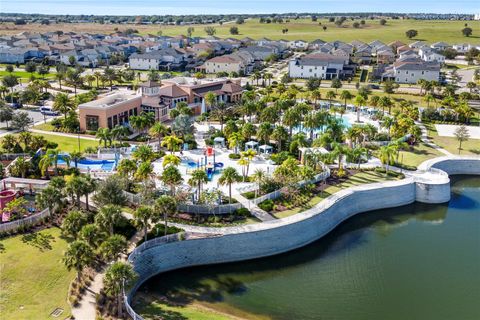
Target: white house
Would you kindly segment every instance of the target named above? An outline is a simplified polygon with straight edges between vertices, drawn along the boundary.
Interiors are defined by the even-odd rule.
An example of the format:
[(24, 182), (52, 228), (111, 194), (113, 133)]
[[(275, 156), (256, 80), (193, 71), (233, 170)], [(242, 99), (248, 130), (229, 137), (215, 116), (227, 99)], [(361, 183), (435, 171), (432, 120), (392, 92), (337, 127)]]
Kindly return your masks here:
[(445, 56), (442, 55), (436, 52), (431, 49), (427, 48), (423, 48), (419, 50), (419, 55), (423, 61), (432, 62), (444, 63), (445, 61)]
[(441, 51), (445, 51), (444, 50), (451, 47), (448, 43), (442, 42), (436, 42), (432, 44), (431, 44), (430, 48)]
[(470, 44), (466, 43), (462, 43), (460, 44), (455, 44), (453, 45), (453, 49), (460, 53), (466, 53), (470, 48)]
[(418, 82), (418, 80), (423, 79), (429, 81), (438, 81), (440, 76), (440, 64), (436, 62), (427, 62), (420, 60), (408, 60), (404, 61), (398, 61), (393, 64), (393, 71), (392, 75), (397, 83), (409, 83), (413, 84)]
[(343, 72), (345, 64), (348, 64), (348, 58), (320, 53), (315, 53), (294, 59), (289, 62), (289, 76), (293, 78), (315, 78), (324, 79), (343, 78), (344, 74)]
[(307, 50), (309, 45), (310, 44), (306, 41), (300, 40), (289, 41), (289, 48), (293, 49), (293, 50), (297, 49), (300, 50)]

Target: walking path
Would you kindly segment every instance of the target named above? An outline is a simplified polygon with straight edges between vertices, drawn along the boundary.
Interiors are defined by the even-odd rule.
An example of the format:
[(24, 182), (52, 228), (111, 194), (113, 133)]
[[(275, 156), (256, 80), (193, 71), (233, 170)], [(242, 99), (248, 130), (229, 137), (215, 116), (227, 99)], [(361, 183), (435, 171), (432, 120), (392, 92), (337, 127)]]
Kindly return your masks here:
[[(100, 293), (103, 287), (103, 280), (105, 272), (104, 268), (96, 274), (92, 282), (86, 289), (85, 294), (81, 298), (79, 302), (76, 306), (72, 307), (72, 314), (75, 319), (82, 320), (92, 320), (96, 319), (96, 295)], [(122, 256), (120, 260), (123, 261), (127, 261), (128, 257), (128, 254), (134, 250), (138, 241), (139, 241), (142, 235), (141, 231), (137, 231), (127, 243), (127, 254)], [(89, 198), (89, 205), (91, 209), (99, 209), (96, 205), (91, 199), (91, 195)], [(132, 215), (126, 212), (122, 212), (122, 215), (129, 219), (133, 218)], [(84, 206), (85, 203), (85, 198), (83, 197), (81, 201)]]
[(262, 222), (267, 221), (275, 220), (275, 218), (260, 208), (256, 204), (237, 193), (236, 194), (232, 194), (233, 199), (234, 198), (246, 208), (250, 211), (252, 215), (261, 220)]
[(429, 146), (439, 151), (448, 156), (452, 156), (453, 154), (437, 145), (431, 141), (428, 137), (428, 132), (425, 126), (420, 122), (416, 122), (416, 123), (420, 128), (422, 133), (421, 138), (422, 141)]

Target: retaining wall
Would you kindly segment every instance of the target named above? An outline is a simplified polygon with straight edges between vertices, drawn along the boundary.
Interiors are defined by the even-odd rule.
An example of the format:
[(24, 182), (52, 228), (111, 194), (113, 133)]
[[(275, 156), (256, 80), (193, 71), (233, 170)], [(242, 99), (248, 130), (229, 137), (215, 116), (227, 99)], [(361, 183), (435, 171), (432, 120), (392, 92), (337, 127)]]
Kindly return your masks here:
[[(162, 242), (157, 245), (140, 247), (128, 257), (140, 279), (125, 300), (128, 311), (134, 311), (128, 306), (132, 296), (141, 284), (149, 278), (159, 273), (185, 267), (246, 260), (274, 255), (292, 250), (306, 245), (321, 238), (345, 220), (361, 212), (407, 205), (415, 201), (440, 202), (450, 197), (449, 179), (445, 173), (435, 172), (429, 168), (439, 168), (450, 174), (480, 174), (480, 157), (468, 159), (452, 157), (443, 157), (422, 166), (424, 171), (418, 173), (418, 177), (408, 175), (404, 180), (378, 183), (353, 187), (334, 194), (311, 209), (286, 218), (256, 224), (222, 229), (223, 235), (210, 235), (204, 238), (191, 238), (186, 233), (186, 239), (172, 242)], [(129, 312), (134, 319), (142, 319), (133, 312)]]

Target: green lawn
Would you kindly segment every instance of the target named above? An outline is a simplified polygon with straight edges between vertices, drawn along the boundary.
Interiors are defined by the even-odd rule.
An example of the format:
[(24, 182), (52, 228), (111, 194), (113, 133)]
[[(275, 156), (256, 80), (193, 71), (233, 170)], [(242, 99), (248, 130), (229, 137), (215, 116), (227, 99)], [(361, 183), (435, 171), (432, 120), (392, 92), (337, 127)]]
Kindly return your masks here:
[(54, 131), (54, 126), (49, 122), (45, 123), (42, 123), (33, 127), (34, 129), (46, 131)]
[[(428, 136), (434, 143), (450, 152), (454, 154), (458, 154), (458, 149), (459, 143), (455, 137), (449, 137), (439, 136), (436, 129), (435, 124), (431, 123), (424, 122), (425, 127), (426, 127), (428, 132)], [(471, 155), (480, 155), (480, 139), (470, 139), (462, 143), (462, 149), (460, 154)], [(475, 117), (474, 121), (478, 121)]]
[[(289, 40), (298, 39), (308, 40), (321, 39), (325, 41), (341, 40), (347, 42), (354, 40), (369, 42), (377, 39), (386, 42), (397, 40), (405, 42), (412, 42), (416, 40), (424, 40), (430, 43), (438, 41), (444, 41), (448, 43), (463, 42), (467, 41), (460, 31), (464, 28), (464, 21), (414, 20), (389, 20), (385, 26), (381, 26), (378, 20), (372, 20), (366, 19), (366, 25), (358, 30), (352, 27), (353, 21), (348, 20), (343, 27), (338, 27), (324, 18), (314, 22), (309, 19), (291, 19), (289, 23), (277, 24), (260, 24), (258, 19), (249, 19), (243, 24), (238, 26), (240, 35), (231, 35), (229, 31), (233, 24), (215, 25), (217, 37), (231, 37), (238, 38), (249, 37), (258, 39), (264, 37), (272, 39), (285, 39)], [(138, 28), (143, 35), (160, 29), (163, 35), (175, 36), (181, 34), (187, 34), (187, 26), (150, 26), (143, 28)], [(204, 26), (194, 26), (193, 36), (205, 36)], [(418, 36), (411, 40), (406, 37), (405, 32), (410, 29), (418, 30)], [(480, 21), (468, 21), (469, 26), (475, 30), (480, 29)], [(289, 29), (287, 34), (281, 33), (284, 28)], [(323, 31), (322, 26), (327, 26), (327, 30)]]
[(330, 186), (324, 190), (322, 194), (317, 195), (310, 200), (305, 206), (295, 208), (276, 213), (273, 214), (277, 218), (284, 218), (298, 213), (306, 210), (313, 207), (329, 196), (341, 190), (354, 186), (390, 180), (397, 180), (397, 178), (388, 176), (384, 174), (373, 171), (363, 171), (365, 172), (360, 172), (350, 177), (345, 181), (339, 184), (334, 186)]
[(68, 272), (61, 261), (63, 253), (66, 249), (67, 243), (60, 236), (60, 230), (56, 228), (51, 228), (35, 233), (16, 236), (0, 240), (0, 314), (2, 319), (53, 319), (50, 315), (57, 307), (65, 310), (58, 319), (64, 319), (68, 317), (71, 311), (67, 299), (67, 294), (70, 282), (74, 277), (75, 271)]
[[(78, 141), (77, 137), (68, 137), (55, 135), (45, 134), (31, 133), (34, 135), (42, 135), (46, 140), (58, 143), (58, 149), (65, 152), (69, 152), (78, 151)], [(82, 151), (88, 147), (96, 147), (99, 145), (98, 141), (91, 140), (85, 139), (80, 138), (80, 147)]]
[(400, 153), (399, 160), (402, 164), (412, 166), (417, 166), (423, 162), (429, 159), (441, 156), (444, 156), (444, 154), (437, 150), (423, 143), (419, 143), (414, 147), (413, 151), (401, 151)]
[[(29, 81), (32, 74), (31, 73), (19, 70), (14, 70), (11, 74), (16, 76), (19, 77), (22, 82), (24, 82)], [(54, 73), (49, 73), (43, 76), (38, 74), (37, 72), (34, 72), (33, 75), (36, 78), (43, 79), (41, 78), (49, 79), (53, 79), (55, 75)], [(7, 76), (5, 75), (10, 75), (10, 73), (4, 70), (0, 70), (0, 77)]]

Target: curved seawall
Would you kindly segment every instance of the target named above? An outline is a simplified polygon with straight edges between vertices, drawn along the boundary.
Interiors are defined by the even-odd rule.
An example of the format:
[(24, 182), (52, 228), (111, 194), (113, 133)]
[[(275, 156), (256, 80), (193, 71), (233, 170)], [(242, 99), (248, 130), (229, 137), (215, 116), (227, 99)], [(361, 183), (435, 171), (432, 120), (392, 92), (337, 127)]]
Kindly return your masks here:
[(138, 287), (149, 278), (159, 273), (185, 267), (209, 264), (232, 262), (270, 256), (289, 251), (306, 245), (321, 238), (345, 220), (359, 213), (409, 204), (415, 201), (434, 203), (447, 202), (450, 198), (450, 190), (448, 174), (480, 174), (480, 158), (441, 157), (424, 163), (419, 171), (407, 175), (404, 180), (377, 183), (348, 188), (332, 195), (311, 209), (286, 218), (246, 226), (223, 228), (220, 235), (211, 234), (202, 236), (186, 234), (186, 240), (163, 242), (154, 239), (135, 249), (129, 258), (139, 276), (139, 280), (126, 299), (127, 309), (132, 316), (137, 317), (129, 305), (130, 299)]

